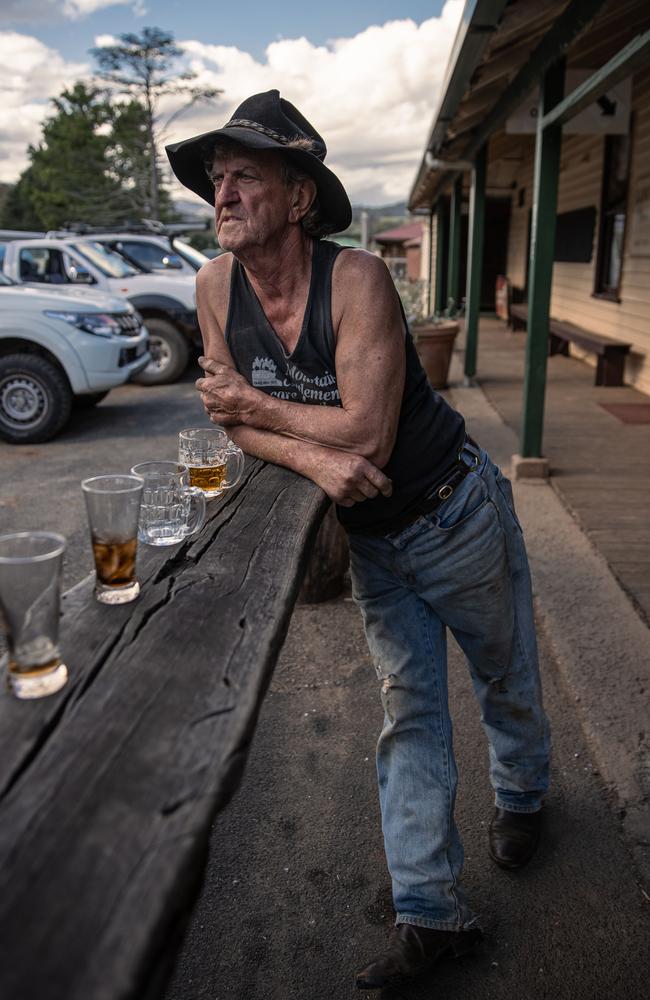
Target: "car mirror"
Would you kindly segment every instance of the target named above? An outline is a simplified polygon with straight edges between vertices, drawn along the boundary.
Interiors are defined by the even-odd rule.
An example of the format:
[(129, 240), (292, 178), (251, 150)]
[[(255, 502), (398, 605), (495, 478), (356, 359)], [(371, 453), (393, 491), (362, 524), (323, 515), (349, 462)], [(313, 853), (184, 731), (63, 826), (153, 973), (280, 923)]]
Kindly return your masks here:
[(80, 268), (76, 265), (72, 264), (69, 269), (69, 275), (72, 283), (91, 284), (95, 283), (95, 280), (91, 274), (87, 270)]
[(165, 255), (162, 259), (163, 266), (167, 269), (183, 269), (183, 264), (181, 258), (177, 255), (171, 254), (169, 255)]

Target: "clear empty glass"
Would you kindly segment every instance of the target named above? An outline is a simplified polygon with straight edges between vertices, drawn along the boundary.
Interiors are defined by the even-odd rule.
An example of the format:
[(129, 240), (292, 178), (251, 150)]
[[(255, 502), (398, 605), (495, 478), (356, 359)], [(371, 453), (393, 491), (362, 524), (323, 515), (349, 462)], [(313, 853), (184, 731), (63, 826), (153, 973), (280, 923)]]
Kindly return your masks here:
[(8, 668), (7, 681), (10, 689), (16, 697), (23, 699), (39, 698), (56, 692), (66, 683), (68, 675), (66, 665), (61, 661), (58, 647), (61, 575), (66, 538), (58, 534), (40, 531), (30, 531), (0, 536), (0, 622), (6, 635), (8, 650), (5, 660)]
[(102, 475), (84, 480), (81, 485), (85, 499), (96, 571), (95, 596), (99, 602), (113, 605), (126, 603), (135, 599), (139, 593), (140, 587), (136, 577), (136, 559), (138, 520), (143, 491), (143, 479), (134, 475), (122, 474), (118, 475)]
[(240, 480), (244, 466), (244, 454), (229, 438), (225, 430), (219, 427), (183, 429), (179, 434), (179, 461), (188, 467), (191, 486), (201, 489), (205, 497), (209, 499), (217, 496), (236, 485)]
[(202, 490), (190, 486), (188, 469), (184, 464), (168, 461), (153, 461), (135, 465), (130, 472), (144, 480), (143, 500), (140, 509), (138, 535), (139, 541), (151, 545), (161, 546), (174, 544), (199, 531), (205, 522), (206, 502)]

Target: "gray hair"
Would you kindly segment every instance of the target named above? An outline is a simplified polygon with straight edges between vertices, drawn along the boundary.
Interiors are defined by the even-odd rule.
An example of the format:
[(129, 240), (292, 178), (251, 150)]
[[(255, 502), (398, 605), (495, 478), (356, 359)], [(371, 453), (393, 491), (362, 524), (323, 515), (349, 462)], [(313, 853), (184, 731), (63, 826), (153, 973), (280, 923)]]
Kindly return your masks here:
[[(319, 239), (336, 231), (336, 227), (323, 218), (317, 193), (309, 209), (299, 222), (301, 226), (307, 235)], [(250, 151), (249, 147), (243, 145), (228, 137), (223, 136), (204, 149), (204, 166), (208, 176), (212, 181), (214, 161), (217, 156), (232, 152), (238, 152), (242, 150)], [(280, 159), (282, 181), (287, 186), (307, 180), (314, 180), (313, 176), (307, 171), (300, 168), (292, 158), (280, 150), (267, 150), (277, 154)], [(296, 149), (310, 151), (307, 147), (312, 145), (311, 141), (299, 138), (288, 143), (286, 150)]]

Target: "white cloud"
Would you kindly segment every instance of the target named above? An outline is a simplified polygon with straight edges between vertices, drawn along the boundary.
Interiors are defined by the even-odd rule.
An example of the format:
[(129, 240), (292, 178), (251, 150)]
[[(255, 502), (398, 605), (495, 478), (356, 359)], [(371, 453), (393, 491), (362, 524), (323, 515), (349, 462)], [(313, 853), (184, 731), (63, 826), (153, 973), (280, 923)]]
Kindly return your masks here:
[(3, 18), (5, 22), (24, 23), (42, 23), (48, 21), (58, 21), (62, 15), (73, 20), (85, 17), (99, 10), (114, 6), (131, 6), (136, 16), (141, 16), (147, 12), (142, 0), (64, 0), (63, 4), (58, 0), (1, 0)]
[[(164, 141), (171, 142), (223, 125), (233, 110), (249, 95), (276, 87), (323, 134), (328, 146), (327, 164), (339, 175), (355, 203), (381, 204), (407, 197), (426, 139), (464, 0), (447, 0), (440, 17), (419, 24), (407, 19), (370, 27), (351, 38), (336, 38), (318, 47), (304, 37), (274, 41), (266, 49), (264, 62), (237, 48), (189, 40), (177, 43), (184, 49), (188, 66), (199, 75), (197, 83), (224, 90), (215, 101), (192, 108), (174, 120)], [(0, 135), (4, 139), (0, 156), (0, 180), (14, 180), (26, 164), (26, 144), (39, 140), (39, 123), (47, 111), (47, 98), (58, 94), (63, 86), (90, 70), (85, 64), (66, 63), (59, 54), (29, 36), (0, 31)], [(163, 106), (163, 119), (181, 107), (182, 100), (168, 97)], [(66, 0), (82, 8), (108, 0)], [(95, 38), (97, 46), (113, 43), (108, 35)], [(179, 188), (178, 195), (193, 197)]]
[(0, 181), (14, 181), (27, 164), (27, 146), (38, 142), (41, 130), (40, 126), (50, 109), (49, 98), (57, 95), (67, 86), (89, 72), (89, 65), (84, 63), (66, 63), (60, 54), (33, 37), (13, 32), (0, 32)]
[(63, 7), (63, 14), (71, 19), (75, 19), (87, 16), (97, 11), (108, 7), (129, 4), (130, 0), (65, 0)]
[(277, 40), (267, 47), (264, 62), (258, 62), (248, 53), (232, 47), (205, 44), (198, 41), (180, 42), (199, 81), (207, 86), (220, 87), (224, 92), (215, 107), (200, 106), (175, 120), (166, 141), (174, 141), (223, 124), (231, 112), (249, 95), (276, 87), (284, 97), (293, 102), (324, 137), (328, 146), (328, 164), (339, 174), (354, 202), (382, 203), (407, 197), (424, 146), (463, 4), (461, 0), (447, 0), (440, 17), (428, 19), (418, 26), (413, 20), (400, 20), (369, 27), (352, 38), (336, 38), (326, 46), (316, 46), (305, 38)]
[(116, 36), (108, 34), (96, 36), (94, 42), (95, 47), (100, 48), (112, 46), (118, 44), (119, 40)]

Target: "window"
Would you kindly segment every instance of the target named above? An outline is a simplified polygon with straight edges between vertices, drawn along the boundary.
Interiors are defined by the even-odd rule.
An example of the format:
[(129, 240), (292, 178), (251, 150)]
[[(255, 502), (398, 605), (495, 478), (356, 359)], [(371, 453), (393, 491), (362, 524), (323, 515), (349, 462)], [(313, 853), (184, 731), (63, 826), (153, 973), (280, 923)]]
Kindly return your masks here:
[(630, 135), (606, 136), (603, 176), (596, 276), (594, 294), (613, 299), (618, 299), (621, 278), (630, 159)]
[(123, 258), (98, 242), (85, 241), (76, 244), (72, 247), (84, 258), (96, 267), (104, 276), (120, 279), (130, 277), (138, 273), (135, 269), (128, 264)]

